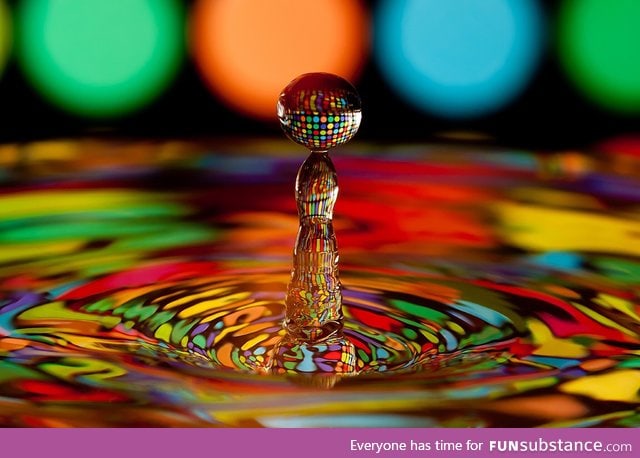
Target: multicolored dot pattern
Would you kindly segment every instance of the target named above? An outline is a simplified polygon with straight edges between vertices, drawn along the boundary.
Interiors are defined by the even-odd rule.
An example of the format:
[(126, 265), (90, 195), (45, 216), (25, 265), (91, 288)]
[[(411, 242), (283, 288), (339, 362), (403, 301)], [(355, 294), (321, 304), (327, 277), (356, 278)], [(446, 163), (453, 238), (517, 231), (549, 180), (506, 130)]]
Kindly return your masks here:
[(326, 150), (345, 143), (351, 139), (356, 132), (360, 123), (361, 115), (361, 111), (355, 111), (339, 113), (331, 112), (327, 113), (315, 111), (298, 111), (291, 114), (291, 126), (288, 132), (292, 139), (298, 143), (303, 144), (313, 150)]

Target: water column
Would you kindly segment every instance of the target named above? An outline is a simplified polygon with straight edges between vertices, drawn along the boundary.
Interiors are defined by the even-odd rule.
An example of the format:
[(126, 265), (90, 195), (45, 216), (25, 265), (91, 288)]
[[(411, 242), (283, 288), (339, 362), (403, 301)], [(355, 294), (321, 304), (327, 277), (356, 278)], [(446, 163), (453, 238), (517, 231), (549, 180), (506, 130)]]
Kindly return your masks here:
[(284, 336), (274, 349), (271, 364), (271, 372), (279, 374), (340, 375), (354, 374), (356, 370), (355, 347), (343, 334), (342, 297), (338, 263), (339, 259), (336, 238), (332, 223), (334, 206), (338, 195), (337, 173), (328, 153), (329, 149), (347, 142), (355, 135), (361, 120), (360, 100), (354, 88), (346, 81), (338, 76), (322, 73), (305, 74), (294, 80), (285, 89), (278, 100), (278, 114), (283, 130), (293, 141), (308, 148), (311, 152), (297, 174), (295, 193), (299, 218), (299, 229), (293, 256), (293, 267), (285, 304)]

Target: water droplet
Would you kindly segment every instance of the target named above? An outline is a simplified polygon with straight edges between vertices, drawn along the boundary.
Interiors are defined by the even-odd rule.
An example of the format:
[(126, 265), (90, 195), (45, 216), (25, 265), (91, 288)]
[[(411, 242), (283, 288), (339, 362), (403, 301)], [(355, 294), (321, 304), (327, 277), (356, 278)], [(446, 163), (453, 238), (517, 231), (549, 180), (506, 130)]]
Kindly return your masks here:
[(279, 98), (277, 110), (283, 129), (290, 138), (313, 151), (299, 169), (296, 181), (296, 197), (299, 219), (299, 230), (293, 257), (293, 268), (286, 298), (285, 335), (273, 351), (271, 370), (275, 373), (320, 374), (353, 374), (356, 369), (355, 347), (343, 334), (342, 288), (339, 280), (337, 243), (332, 223), (333, 210), (338, 194), (337, 174), (327, 150), (351, 139), (358, 129), (361, 118), (361, 108), (359, 96), (351, 84), (337, 76), (324, 73), (314, 73), (300, 76), (288, 85)]
[(358, 129), (361, 121), (361, 101), (355, 88), (347, 81), (336, 75), (325, 73), (308, 73), (295, 79), (282, 91), (277, 104), (277, 112), (281, 125), (287, 136), (297, 143), (313, 151), (324, 151), (347, 142), (354, 136)]

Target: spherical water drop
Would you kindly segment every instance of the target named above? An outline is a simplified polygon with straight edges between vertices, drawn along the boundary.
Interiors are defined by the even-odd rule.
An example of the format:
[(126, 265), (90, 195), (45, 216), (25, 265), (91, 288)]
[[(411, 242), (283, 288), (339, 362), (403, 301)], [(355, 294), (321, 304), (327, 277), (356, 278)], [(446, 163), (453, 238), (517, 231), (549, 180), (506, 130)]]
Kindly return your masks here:
[(361, 101), (355, 88), (347, 81), (339, 76), (327, 73), (308, 73), (300, 76), (292, 81), (282, 92), (277, 103), (277, 112), (281, 126), (289, 138), (313, 151), (324, 151), (347, 142), (354, 136), (358, 129), (361, 121)]

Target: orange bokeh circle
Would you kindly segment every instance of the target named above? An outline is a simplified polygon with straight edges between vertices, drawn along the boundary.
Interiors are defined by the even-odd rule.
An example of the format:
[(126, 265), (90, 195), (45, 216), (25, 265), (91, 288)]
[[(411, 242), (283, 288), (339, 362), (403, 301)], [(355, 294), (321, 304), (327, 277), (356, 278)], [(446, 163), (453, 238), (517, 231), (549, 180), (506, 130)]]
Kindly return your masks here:
[(191, 38), (191, 49), (201, 75), (214, 93), (233, 109), (251, 117), (275, 119), (275, 105), (280, 92), (290, 81), (302, 73), (317, 72), (334, 73), (352, 81), (358, 75), (366, 56), (369, 40), (367, 11), (360, 0), (198, 0), (192, 9)]

